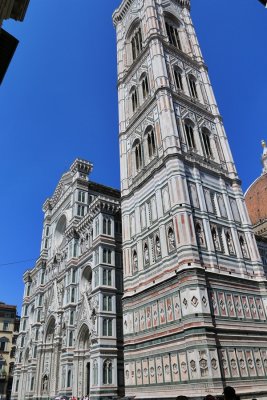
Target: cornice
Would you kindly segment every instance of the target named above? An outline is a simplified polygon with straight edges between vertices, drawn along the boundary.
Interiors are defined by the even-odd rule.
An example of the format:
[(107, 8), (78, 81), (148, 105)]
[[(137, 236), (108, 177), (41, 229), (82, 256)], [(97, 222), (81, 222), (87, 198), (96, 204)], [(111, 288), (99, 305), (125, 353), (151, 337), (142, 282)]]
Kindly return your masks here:
[(241, 187), (241, 182), (237, 174), (235, 178), (229, 177), (229, 173), (223, 166), (196, 154), (192, 153), (179, 153), (177, 152), (173, 154), (168, 154), (161, 159), (157, 159), (157, 160), (153, 165), (145, 167), (142, 170), (137, 176), (133, 178), (133, 182), (130, 186), (131, 193), (128, 193), (122, 196), (121, 201), (125, 201), (135, 195), (136, 191), (143, 187), (146, 182), (150, 179), (166, 165), (167, 160), (174, 159), (178, 159), (189, 165), (193, 167), (197, 167), (201, 171), (211, 174), (217, 177), (219, 176), (221, 177), (231, 184), (235, 181)]
[[(120, 6), (114, 12), (112, 17), (114, 26), (115, 26), (120, 22), (123, 20), (134, 1), (138, 2), (140, 8), (141, 8), (143, 1), (141, 0), (123, 0)], [(186, 9), (190, 10), (190, 0), (171, 0), (183, 8), (188, 8)], [(163, 0), (163, 4), (167, 2), (169, 3), (169, 0), (165, 1)]]
[(100, 212), (106, 212), (114, 214), (118, 213), (120, 210), (120, 201), (118, 201), (112, 200), (107, 197), (99, 195), (92, 203), (91, 203), (89, 211), (92, 215), (93, 216), (97, 215)]
[(114, 26), (116, 26), (125, 16), (127, 12), (131, 6), (133, 4), (134, 0), (123, 0), (120, 6), (114, 12), (112, 16)]

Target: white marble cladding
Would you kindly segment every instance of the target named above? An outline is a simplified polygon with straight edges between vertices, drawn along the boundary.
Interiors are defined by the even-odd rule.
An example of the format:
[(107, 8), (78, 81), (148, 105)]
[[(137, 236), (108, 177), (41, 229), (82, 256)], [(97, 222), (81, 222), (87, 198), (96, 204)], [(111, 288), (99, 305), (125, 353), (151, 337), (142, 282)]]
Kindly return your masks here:
[[(221, 345), (233, 369), (227, 380), (235, 376), (239, 393), (245, 393), (253, 384), (259, 392), (267, 389), (261, 382), (267, 340), (264, 330), (266, 325), (265, 299), (266, 295), (264, 272), (226, 135), (192, 22), (188, 3), (174, 0), (124, 1), (113, 17), (117, 34), (118, 88), (122, 204), (124, 290), (123, 315), (126, 395), (137, 398), (170, 397), (184, 394), (204, 397), (208, 393), (221, 395), (225, 373), (226, 358), (218, 350)], [(244, 351), (244, 362), (250, 364), (250, 374), (242, 375), (236, 348), (231, 348), (231, 333), (236, 339), (232, 344)], [(252, 348), (259, 331), (264, 335), (259, 350)], [(250, 341), (242, 337), (241, 332), (248, 332)], [(246, 388), (243, 378), (250, 383)]]
[(87, 176), (91, 169), (91, 164), (82, 160), (76, 160), (68, 172), (63, 175), (52, 198), (47, 200), (44, 206), (45, 215), (40, 258), (33, 269), (24, 274), (25, 287), (22, 311), (22, 316), (16, 356), (16, 365), (12, 395), (13, 399), (50, 398), (60, 394), (66, 394), (81, 397), (89, 394), (91, 398), (99, 399), (105, 397), (118, 395), (122, 388), (122, 362), (119, 353), (122, 341), (121, 311), (122, 281), (120, 197), (119, 191), (88, 181)]

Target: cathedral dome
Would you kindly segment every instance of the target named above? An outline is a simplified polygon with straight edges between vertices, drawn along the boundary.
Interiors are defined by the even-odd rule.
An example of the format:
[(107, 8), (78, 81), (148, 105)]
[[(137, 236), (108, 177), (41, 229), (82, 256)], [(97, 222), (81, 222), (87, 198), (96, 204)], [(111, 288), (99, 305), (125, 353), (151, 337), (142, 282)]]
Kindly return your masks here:
[(253, 225), (257, 225), (263, 223), (267, 218), (267, 149), (266, 142), (262, 140), (263, 153), (262, 158), (263, 170), (262, 175), (255, 180), (248, 189), (245, 194), (245, 200), (248, 211), (251, 221)]

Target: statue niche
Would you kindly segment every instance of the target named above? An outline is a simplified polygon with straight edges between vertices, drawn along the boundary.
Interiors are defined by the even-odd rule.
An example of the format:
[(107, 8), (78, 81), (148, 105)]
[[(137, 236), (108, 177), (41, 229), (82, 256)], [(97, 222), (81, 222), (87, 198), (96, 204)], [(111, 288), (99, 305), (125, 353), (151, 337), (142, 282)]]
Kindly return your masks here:
[(82, 273), (81, 280), (81, 292), (82, 294), (85, 293), (89, 295), (91, 293), (92, 289), (92, 270), (90, 266), (89, 265), (85, 267)]

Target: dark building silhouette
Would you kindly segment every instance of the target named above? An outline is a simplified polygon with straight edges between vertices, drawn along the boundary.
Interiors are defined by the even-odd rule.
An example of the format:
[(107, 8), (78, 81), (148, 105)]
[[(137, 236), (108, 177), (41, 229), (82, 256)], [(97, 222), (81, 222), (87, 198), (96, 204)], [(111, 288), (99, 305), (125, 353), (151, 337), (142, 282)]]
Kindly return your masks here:
[(2, 0), (0, 6), (0, 84), (1, 84), (5, 75), (9, 65), (19, 43), (18, 39), (13, 36), (2, 28), (3, 21), (7, 19), (11, 18), (18, 21), (23, 21), (29, 4), (29, 0)]

